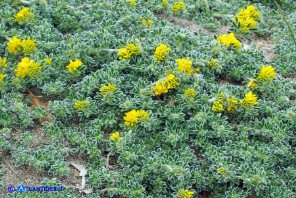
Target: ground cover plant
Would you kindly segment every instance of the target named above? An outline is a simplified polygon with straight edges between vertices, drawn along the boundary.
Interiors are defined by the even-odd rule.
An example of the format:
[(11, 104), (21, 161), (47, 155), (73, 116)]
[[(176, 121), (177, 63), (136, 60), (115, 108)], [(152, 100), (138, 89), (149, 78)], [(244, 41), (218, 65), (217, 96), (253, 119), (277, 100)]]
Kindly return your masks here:
[[(185, 198), (200, 197), (259, 198), (263, 197), (284, 198), (296, 197), (296, 140), (296, 47), (293, 40), (296, 27), (296, 6), (292, 0), (278, 1), (190, 0), (184, 1), (162, 0), (29, 0), (1, 0), (0, 5), (0, 144), (1, 155), (0, 178), (1, 195), (8, 197), (177, 197)], [(66, 187), (62, 192), (8, 192), (8, 185), (20, 185), (32, 186), (43, 185)], [(190, 24), (195, 30), (189, 28), (186, 24)]]

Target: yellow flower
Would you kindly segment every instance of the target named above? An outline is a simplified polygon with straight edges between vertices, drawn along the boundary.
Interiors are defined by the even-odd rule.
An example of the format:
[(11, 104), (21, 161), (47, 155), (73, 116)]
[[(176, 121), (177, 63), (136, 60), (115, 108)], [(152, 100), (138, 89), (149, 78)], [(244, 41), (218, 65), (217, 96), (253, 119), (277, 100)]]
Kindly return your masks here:
[(237, 50), (239, 50), (241, 47), (241, 42), (237, 39), (233, 33), (229, 33), (228, 35), (226, 34), (220, 35), (217, 39), (219, 45), (224, 45), (228, 47), (229, 48), (233, 47)]
[(166, 86), (165, 82), (161, 80), (157, 82), (156, 83), (155, 85), (152, 89), (152, 93), (153, 91), (154, 95), (158, 96), (164, 94), (168, 92), (168, 88)]
[(233, 97), (229, 98), (228, 97), (227, 102), (228, 102), (227, 111), (231, 112), (235, 112), (236, 108), (237, 110), (238, 104), (239, 103), (237, 99)]
[(262, 68), (260, 72), (258, 77), (257, 78), (258, 80), (263, 82), (271, 80), (275, 78), (276, 76), (276, 74), (274, 68), (271, 66), (262, 66)]
[(170, 74), (166, 76), (165, 82), (167, 86), (168, 89), (172, 89), (176, 88), (179, 84), (178, 80), (175, 76), (174, 74)]
[(68, 70), (68, 72), (72, 73), (77, 70), (79, 69), (77, 68), (79, 68), (84, 64), (80, 61), (82, 60), (77, 59), (74, 61), (70, 60), (68, 65), (66, 67)]
[(255, 20), (255, 21), (259, 21), (261, 16), (260, 12), (256, 9), (254, 5), (251, 5), (249, 6), (245, 9), (249, 12), (249, 16)]
[(190, 191), (187, 189), (183, 190), (179, 190), (177, 194), (178, 197), (181, 198), (192, 198), (194, 194), (194, 192), (192, 191)]
[(147, 27), (148, 28), (150, 29), (153, 22), (151, 19), (142, 19), (141, 22), (144, 23)]
[(13, 36), (13, 38), (9, 40), (7, 44), (8, 50), (10, 53), (15, 54), (21, 50), (21, 39), (17, 38), (19, 37)]
[(165, 60), (168, 54), (168, 53), (171, 49), (171, 48), (164, 44), (159, 44), (161, 45), (157, 46), (155, 51), (154, 56), (157, 59), (155, 60), (161, 61)]
[(0, 68), (8, 67), (7, 66), (7, 59), (5, 57), (3, 58), (0, 57)]
[(249, 91), (246, 95), (245, 93), (245, 97), (242, 99), (241, 104), (243, 107), (247, 108), (251, 106), (259, 104), (258, 100), (256, 95), (251, 92), (253, 91)]
[(239, 103), (237, 99), (234, 97), (232, 97), (228, 98), (224, 92), (222, 92), (218, 94), (217, 93), (215, 101), (213, 103), (212, 107), (212, 111), (217, 112), (221, 112), (225, 110), (229, 111), (230, 112), (235, 112), (235, 111), (237, 108)]
[(212, 111), (217, 112), (222, 112), (224, 108), (224, 107), (222, 103), (218, 101), (214, 101), (212, 108)]
[(194, 72), (194, 68), (192, 66), (192, 62), (191, 60), (182, 58), (183, 59), (177, 59), (176, 61), (178, 65), (177, 69), (179, 73), (180, 72), (183, 72), (187, 74), (192, 74)]
[(118, 141), (120, 137), (120, 133), (116, 131), (117, 132), (115, 132), (111, 134), (109, 139), (113, 141)]
[(137, 111), (138, 113), (138, 119), (145, 119), (149, 117), (149, 113), (147, 111), (143, 110), (139, 110)]
[(107, 83), (109, 84), (107, 85), (103, 85), (100, 89), (100, 91), (102, 95), (106, 95), (114, 93), (116, 89), (116, 84)]
[(1, 84), (4, 80), (4, 79), (7, 75), (0, 72), (0, 82)]
[(20, 39), (15, 36), (13, 38), (9, 40), (7, 44), (8, 48), (8, 51), (13, 54), (17, 54), (16, 53), (21, 51), (25, 54), (29, 54), (33, 52), (36, 48), (37, 45), (35, 40), (30, 39), (30, 38), (23, 40)]
[(168, 6), (168, 0), (162, 0), (162, 2), (161, 3), (164, 8), (167, 8)]
[(180, 2), (175, 2), (173, 5), (172, 10), (174, 14), (177, 14), (181, 11), (179, 10), (183, 10), (184, 11), (186, 7), (186, 4), (182, 1)]
[(52, 62), (52, 57), (49, 57), (44, 59), (46, 65), (50, 65)]
[(127, 112), (124, 117), (126, 127), (127, 126), (134, 126), (138, 121), (138, 114), (136, 110), (132, 110), (128, 112)]
[(240, 21), (241, 25), (241, 28), (250, 29), (254, 29), (257, 25), (257, 21), (256, 21), (252, 18), (251, 17), (247, 17), (244, 21)]
[(120, 60), (126, 60), (131, 58), (131, 56), (130, 51), (126, 48), (120, 48), (117, 54)]
[(259, 85), (255, 82), (256, 81), (252, 79), (247, 85), (248, 86), (253, 88), (257, 88)]
[(15, 19), (18, 23), (20, 23), (29, 19), (34, 18), (34, 14), (30, 11), (30, 8), (26, 7), (25, 7), (21, 9), (18, 13), (14, 15)]
[(135, 7), (136, 5), (136, 0), (128, 0), (128, 1), (131, 5)]
[(18, 67), (14, 70), (16, 74), (15, 73), (16, 77), (20, 77), (25, 78), (26, 76), (31, 77), (35, 77), (37, 74), (41, 69), (41, 65), (33, 60), (32, 60), (29, 58), (26, 57), (21, 60), (21, 62), (16, 66)]
[(89, 106), (89, 101), (85, 100), (79, 100), (75, 102), (74, 107), (75, 109), (81, 111), (86, 110)]
[(237, 15), (239, 20), (243, 20), (248, 17), (250, 17), (250, 13), (249, 10), (245, 9), (241, 9), (238, 13)]
[(35, 40), (33, 40), (29, 38), (28, 39), (22, 40), (20, 44), (22, 48), (22, 52), (25, 54), (29, 54), (33, 52), (35, 49), (37, 45)]
[(126, 113), (125, 114), (124, 119), (126, 127), (127, 126), (133, 126), (137, 123), (141, 121), (143, 119), (145, 119), (149, 117), (149, 113), (147, 111), (143, 110), (134, 110), (134, 109)]
[(218, 65), (218, 61), (216, 59), (212, 58), (211, 59), (208, 63), (208, 66), (213, 69), (214, 68)]
[(186, 97), (190, 98), (194, 98), (197, 94), (197, 91), (196, 90), (192, 88), (189, 88), (185, 90), (183, 95)]
[(216, 96), (217, 100), (221, 103), (225, 103), (224, 102), (226, 98), (226, 97), (225, 93), (222, 92), (216, 95), (218, 96)]
[(152, 89), (152, 91), (154, 94), (154, 95), (158, 96), (168, 92), (169, 89), (172, 89), (177, 88), (175, 87), (179, 85), (178, 79), (177, 79), (174, 74), (168, 74), (164, 80), (165, 81), (161, 80), (157, 81), (155, 85)]
[(257, 22), (259, 21), (261, 16), (260, 12), (256, 9), (254, 5), (251, 5), (249, 6), (245, 9), (241, 9), (238, 14), (238, 19), (240, 20), (244, 20), (248, 17), (249, 17), (256, 21)]
[(237, 22), (235, 18), (232, 18), (232, 21), (236, 23), (239, 22), (240, 24), (240, 30), (244, 33), (246, 33), (250, 31), (248, 30), (254, 29), (257, 25), (257, 20), (256, 22), (253, 18), (249, 17), (247, 17), (242, 19), (240, 18), (239, 17)]
[(249, 32), (250, 29), (254, 29), (256, 27), (257, 23), (260, 19), (260, 14), (254, 6), (255, 5), (250, 5), (245, 9), (241, 9), (238, 14), (238, 21), (236, 21), (234, 17), (232, 20), (236, 23), (239, 22), (240, 24), (240, 28), (243, 33), (245, 33)]
[(224, 176), (228, 175), (228, 170), (223, 167), (221, 167), (217, 169), (217, 173)]
[(139, 47), (134, 44), (128, 44), (127, 43), (126, 48), (128, 51), (130, 55), (140, 55), (141, 53), (141, 51), (140, 47)]

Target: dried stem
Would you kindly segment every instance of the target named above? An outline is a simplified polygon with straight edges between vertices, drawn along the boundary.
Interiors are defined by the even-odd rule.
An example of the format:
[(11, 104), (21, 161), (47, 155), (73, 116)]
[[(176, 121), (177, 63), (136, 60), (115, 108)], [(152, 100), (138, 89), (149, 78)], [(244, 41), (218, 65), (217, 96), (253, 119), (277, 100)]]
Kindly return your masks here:
[(13, 171), (16, 176), (17, 174), (17, 176), (24, 184), (24, 181), (22, 179), (13, 168), (4, 158), (3, 161), (4, 161), (6, 165), (8, 165), (9, 168)]

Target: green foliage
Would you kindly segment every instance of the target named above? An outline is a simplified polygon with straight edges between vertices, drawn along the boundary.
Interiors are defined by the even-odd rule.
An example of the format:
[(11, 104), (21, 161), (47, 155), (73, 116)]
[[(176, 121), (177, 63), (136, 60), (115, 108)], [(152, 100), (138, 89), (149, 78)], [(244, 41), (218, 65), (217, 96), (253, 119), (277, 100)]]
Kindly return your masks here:
[[(54, 177), (66, 178), (72, 174), (69, 164), (70, 160), (78, 156), (84, 160), (88, 171), (86, 185), (93, 189), (93, 193), (85, 197), (177, 197), (177, 192), (186, 188), (195, 193), (195, 197), (209, 193), (213, 197), (279, 197), (288, 198), (296, 196), (295, 150), (296, 142), (296, 81), (285, 77), (293, 77), (296, 63), (295, 49), (283, 22), (268, 2), (260, 1), (256, 5), (263, 17), (257, 30), (247, 36), (237, 36), (243, 45), (239, 51), (218, 44), (214, 37), (200, 31), (194, 34), (164, 20), (156, 17), (154, 13), (172, 15), (172, 0), (167, 9), (162, 7), (160, 1), (150, 1), (138, 0), (136, 8), (126, 1), (35, 0), (27, 3), (35, 16), (34, 20), (19, 25), (13, 17), (25, 4), (21, 1), (0, 1), (0, 8), (0, 57), (7, 57), (7, 67), (0, 67), (0, 72), (8, 75), (0, 85), (0, 149), (19, 166), (29, 166), (41, 172), (50, 174)], [(177, 16), (200, 22), (209, 30), (214, 31), (225, 25), (231, 25), (231, 18), (242, 8), (248, 5), (249, 1), (198, 1), (188, 0), (186, 10)], [(29, 37), (36, 40), (37, 48), (29, 57), (41, 64), (41, 71), (33, 78), (15, 78), (15, 69), (24, 55), (8, 53), (6, 41), (14, 36), (24, 39)], [(219, 113), (211, 110), (219, 92), (238, 99), (239, 106), (233, 113), (225, 110)], [(274, 40), (276, 53), (273, 59), (266, 60), (263, 53), (254, 46), (257, 36), (271, 36)], [(160, 96), (155, 96), (151, 90), (160, 79), (164, 79), (172, 72), (178, 80), (179, 86)], [(253, 89), (246, 84), (252, 79), (256, 79), (263, 65), (272, 65), (275, 69), (277, 77)], [(9, 197), (78, 197), (77, 191), (67, 189), (61, 192), (49, 195), (42, 193), (10, 194)], [(127, 60), (119, 60), (117, 51), (130, 43), (138, 44), (142, 53)], [(132, 110), (144, 110), (150, 115), (133, 126), (125, 125), (127, 113)], [(201, 71), (189, 75), (178, 71), (176, 59), (188, 57), (193, 62), (192, 67)], [(157, 62), (153, 56), (157, 46), (162, 43), (167, 45), (172, 49), (164, 62)], [(250, 108), (242, 108), (240, 101), (251, 89), (257, 95), (259, 104)], [(48, 102), (48, 107), (35, 107), (27, 93), (28, 88)], [(67, 70), (68, 61), (80, 59), (84, 64), (72, 73)], [(296, 15), (286, 3), (283, 8), (292, 24), (296, 21)], [(104, 94), (99, 90), (110, 83), (116, 84), (116, 88), (112, 93)], [(196, 90), (197, 95), (191, 98), (184, 97), (184, 91), (189, 88)], [(46, 178), (43, 185), (61, 185), (62, 181)], [(141, 22), (142, 18), (154, 20), (151, 29)], [(75, 102), (87, 100), (87, 105), (81, 108), (75, 108)], [(116, 130), (121, 135), (115, 141), (109, 138)], [(216, 67), (211, 68), (208, 63), (212, 58), (217, 60)], [(52, 57), (52, 62), (47, 65), (45, 59)], [(45, 115), (51, 118), (44, 122)]]

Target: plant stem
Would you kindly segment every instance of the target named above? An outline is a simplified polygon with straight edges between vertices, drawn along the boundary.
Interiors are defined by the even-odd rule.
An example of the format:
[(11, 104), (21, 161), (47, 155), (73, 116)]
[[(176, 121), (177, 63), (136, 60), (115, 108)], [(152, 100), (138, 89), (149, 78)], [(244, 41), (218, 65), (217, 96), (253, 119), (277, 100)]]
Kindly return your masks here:
[(295, 45), (296, 48), (296, 41), (295, 36), (293, 32), (292, 28), (286, 17), (285, 13), (284, 12), (281, 8), (279, 4), (278, 4), (276, 0), (274, 0), (274, 1), (276, 5), (280, 11), (280, 12), (283, 17), (283, 19), (287, 26), (293, 41)]

